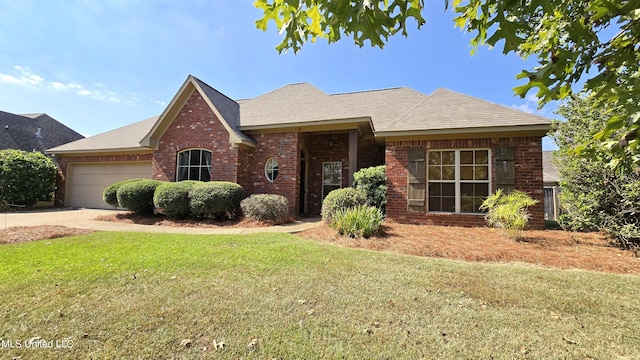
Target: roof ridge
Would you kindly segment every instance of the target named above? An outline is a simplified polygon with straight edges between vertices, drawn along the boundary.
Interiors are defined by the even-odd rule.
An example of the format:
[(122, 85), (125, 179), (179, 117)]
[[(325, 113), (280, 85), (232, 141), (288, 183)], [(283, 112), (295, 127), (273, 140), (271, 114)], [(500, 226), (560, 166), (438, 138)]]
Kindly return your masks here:
[(225, 94), (221, 92), (202, 80), (195, 76), (190, 74), (189, 76), (193, 77), (194, 80), (207, 86), (207, 87), (231, 101), (236, 102), (236, 101)]
[(385, 91), (402, 89), (406, 89), (416, 91), (416, 90), (410, 88), (405, 86), (396, 86), (398, 87), (384, 88), (380, 89), (364, 90), (350, 91), (346, 92), (327, 94), (330, 96), (348, 95), (353, 94), (367, 93)]

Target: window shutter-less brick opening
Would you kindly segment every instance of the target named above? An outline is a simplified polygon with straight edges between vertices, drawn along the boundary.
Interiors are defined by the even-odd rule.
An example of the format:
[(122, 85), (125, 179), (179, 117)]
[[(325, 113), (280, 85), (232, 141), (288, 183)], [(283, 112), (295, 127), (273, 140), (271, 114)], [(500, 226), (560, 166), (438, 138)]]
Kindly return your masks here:
[(408, 179), (407, 183), (408, 189), (408, 198), (407, 200), (409, 212), (425, 212), (426, 184), (426, 170), (425, 165), (426, 151), (422, 148), (414, 148), (409, 149), (408, 158)]
[(501, 188), (507, 192), (512, 192), (515, 188), (515, 154), (514, 147), (497, 147), (495, 150), (495, 174), (496, 190)]

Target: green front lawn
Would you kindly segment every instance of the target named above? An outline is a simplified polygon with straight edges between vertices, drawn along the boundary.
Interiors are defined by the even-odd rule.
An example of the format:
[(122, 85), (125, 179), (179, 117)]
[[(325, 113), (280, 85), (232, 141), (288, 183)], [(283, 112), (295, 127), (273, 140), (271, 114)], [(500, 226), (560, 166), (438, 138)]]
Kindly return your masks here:
[[(283, 234), (216, 236), (99, 232), (70, 238), (0, 246), (0, 358), (192, 358), (197, 357), (279, 359), (302, 358), (590, 358), (640, 358), (640, 277), (577, 271), (551, 270), (522, 265), (486, 265), (394, 255), (324, 245)], [(28, 340), (36, 337), (54, 349), (27, 348)], [(215, 350), (214, 342), (225, 346)]]

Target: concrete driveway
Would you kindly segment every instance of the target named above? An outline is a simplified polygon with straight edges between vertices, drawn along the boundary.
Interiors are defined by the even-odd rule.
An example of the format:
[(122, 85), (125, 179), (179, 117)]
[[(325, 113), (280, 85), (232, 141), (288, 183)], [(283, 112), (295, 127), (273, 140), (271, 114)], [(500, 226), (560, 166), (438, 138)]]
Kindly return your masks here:
[(292, 233), (302, 231), (320, 225), (321, 218), (307, 218), (290, 224), (266, 227), (254, 228), (225, 227), (207, 228), (175, 227), (169, 226), (149, 225), (129, 224), (94, 220), (100, 216), (121, 213), (126, 213), (126, 211), (93, 209), (47, 209), (45, 210), (21, 211), (12, 211), (0, 214), (0, 230), (18, 226), (61, 225), (69, 227), (105, 231), (122, 231), (164, 233), (205, 234), (242, 234), (266, 232), (283, 232)]

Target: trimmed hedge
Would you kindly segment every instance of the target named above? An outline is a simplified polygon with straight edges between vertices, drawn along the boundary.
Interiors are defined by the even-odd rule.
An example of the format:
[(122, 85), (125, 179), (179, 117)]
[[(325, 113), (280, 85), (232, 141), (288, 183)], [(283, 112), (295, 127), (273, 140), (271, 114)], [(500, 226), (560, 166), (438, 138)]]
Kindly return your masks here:
[(241, 208), (245, 216), (258, 221), (265, 221), (280, 222), (288, 217), (288, 201), (284, 196), (275, 194), (255, 194), (241, 201)]
[(354, 188), (364, 191), (367, 197), (367, 201), (369, 205), (379, 208), (384, 212), (385, 206), (387, 201), (386, 197), (387, 187), (386, 182), (385, 165), (382, 165), (373, 167), (364, 168), (354, 173)]
[(155, 189), (153, 200), (154, 205), (157, 212), (165, 215), (170, 218), (187, 218), (190, 214), (190, 206), (189, 191), (198, 181), (181, 181), (179, 182), (164, 182)]
[(138, 181), (134, 181), (123, 184), (117, 189), (117, 199), (119, 205), (137, 214), (152, 214), (154, 210), (154, 202), (153, 204), (154, 193), (156, 189), (163, 182), (156, 180), (151, 180), (146, 179)]
[(240, 213), (240, 202), (244, 197), (244, 193), (242, 187), (236, 183), (228, 182), (215, 181), (211, 182), (199, 182), (193, 185), (189, 192), (190, 204), (190, 208), (192, 215), (202, 217), (210, 217), (220, 219), (225, 218), (232, 219), (237, 217)]
[(32, 206), (41, 201), (51, 201), (54, 190), (57, 171), (55, 164), (47, 157), (41, 153), (37, 152), (29, 152), (11, 149), (0, 150), (0, 207), (4, 204), (14, 204), (19, 205)]
[(345, 209), (367, 204), (367, 198), (365, 193), (361, 190), (349, 187), (331, 191), (323, 200), (321, 213), (323, 220), (329, 224), (332, 224), (335, 213), (339, 210)]
[(103, 194), (103, 201), (109, 205), (115, 207), (119, 207), (120, 205), (117, 198), (117, 192), (120, 187), (125, 184), (136, 181), (147, 180), (147, 179), (138, 178), (134, 179), (129, 179), (118, 182), (111, 185), (104, 189)]

